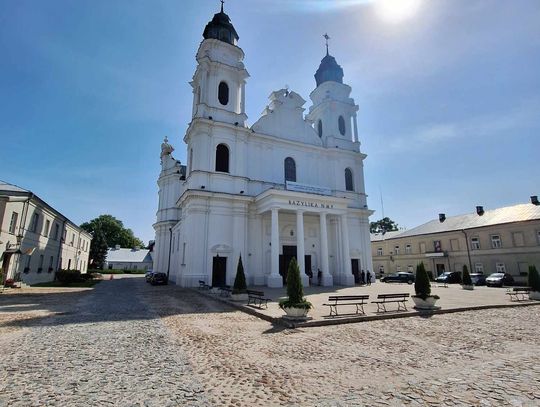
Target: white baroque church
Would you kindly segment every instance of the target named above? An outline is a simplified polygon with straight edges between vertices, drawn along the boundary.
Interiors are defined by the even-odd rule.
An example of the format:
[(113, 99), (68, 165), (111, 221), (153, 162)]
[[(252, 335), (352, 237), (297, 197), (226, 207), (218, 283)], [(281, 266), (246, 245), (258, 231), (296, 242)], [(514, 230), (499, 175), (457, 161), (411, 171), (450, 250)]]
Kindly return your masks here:
[(374, 212), (368, 209), (364, 185), (363, 162), (366, 157), (360, 150), (357, 126), (358, 107), (350, 96), (352, 88), (343, 83), (343, 70), (327, 51), (315, 75), (316, 87), (309, 96), (312, 102), (308, 114), (304, 115), (305, 100), (297, 93), (284, 89), (273, 91), (262, 115), (252, 126), (248, 126), (245, 110), (245, 85), (249, 75), (243, 63), (244, 53), (237, 44), (239, 37), (223, 7), (205, 27), (196, 58), (198, 64), (191, 83), (193, 90), (192, 118), (184, 138), (187, 148), (187, 166), (172, 157), (173, 149), (166, 138), (161, 149), (161, 172), (158, 179), (159, 201), (155, 228), (154, 271), (167, 273), (171, 282), (187, 287), (197, 286), (200, 279), (213, 286), (233, 285), (240, 256), (243, 262), (248, 285), (284, 286), (289, 259), (297, 257), (304, 284), (338, 285), (351, 286), (361, 271), (370, 272), (374, 282), (368, 218)]

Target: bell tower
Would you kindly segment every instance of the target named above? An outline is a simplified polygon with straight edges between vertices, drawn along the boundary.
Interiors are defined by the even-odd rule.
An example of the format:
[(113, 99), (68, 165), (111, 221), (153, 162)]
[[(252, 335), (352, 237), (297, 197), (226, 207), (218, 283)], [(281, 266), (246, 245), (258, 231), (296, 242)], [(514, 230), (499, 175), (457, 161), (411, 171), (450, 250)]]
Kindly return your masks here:
[(244, 52), (237, 45), (239, 37), (228, 15), (224, 13), (222, 1), (221, 11), (215, 14), (211, 21), (206, 26), (203, 33), (203, 40), (200, 45), (196, 57), (198, 64), (192, 80), (190, 83), (193, 89), (193, 107), (192, 118), (202, 118), (244, 126), (247, 119), (245, 112), (245, 82), (249, 75), (243, 64)]
[(315, 130), (325, 146), (337, 146), (342, 148), (358, 150), (357, 115), (358, 107), (350, 96), (351, 87), (343, 83), (343, 70), (334, 57), (329, 54), (328, 45), (329, 36), (325, 33), (326, 45), (326, 54), (322, 60), (315, 74), (316, 88), (311, 92), (310, 97), (313, 103), (306, 118), (314, 124)]

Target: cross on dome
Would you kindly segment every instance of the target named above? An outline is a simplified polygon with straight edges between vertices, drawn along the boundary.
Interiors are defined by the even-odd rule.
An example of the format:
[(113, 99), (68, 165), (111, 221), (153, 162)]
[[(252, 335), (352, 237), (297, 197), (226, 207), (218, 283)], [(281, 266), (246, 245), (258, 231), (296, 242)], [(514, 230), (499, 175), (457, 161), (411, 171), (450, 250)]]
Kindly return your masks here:
[(329, 45), (328, 41), (331, 37), (330, 38), (326, 32), (323, 36), (325, 38), (326, 42), (326, 54), (329, 55)]

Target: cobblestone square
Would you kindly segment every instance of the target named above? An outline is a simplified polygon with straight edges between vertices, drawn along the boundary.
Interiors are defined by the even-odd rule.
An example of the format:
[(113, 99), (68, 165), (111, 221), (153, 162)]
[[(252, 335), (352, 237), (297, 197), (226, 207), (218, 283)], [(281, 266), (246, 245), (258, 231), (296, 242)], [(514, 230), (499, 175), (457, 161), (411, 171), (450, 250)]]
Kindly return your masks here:
[(284, 329), (187, 290), (172, 286), (154, 287), (144, 283), (142, 277), (101, 282), (94, 290), (78, 291), (52, 290), (0, 295), (0, 345), (4, 351), (1, 361), (0, 405), (28, 406), (33, 405), (77, 406), (82, 405), (155, 406), (173, 405), (214, 406), (364, 406), (438, 405), (523, 406), (540, 406), (540, 348), (539, 343), (540, 307), (536, 306), (463, 312), (422, 318), (416, 317), (333, 326), (296, 329)]

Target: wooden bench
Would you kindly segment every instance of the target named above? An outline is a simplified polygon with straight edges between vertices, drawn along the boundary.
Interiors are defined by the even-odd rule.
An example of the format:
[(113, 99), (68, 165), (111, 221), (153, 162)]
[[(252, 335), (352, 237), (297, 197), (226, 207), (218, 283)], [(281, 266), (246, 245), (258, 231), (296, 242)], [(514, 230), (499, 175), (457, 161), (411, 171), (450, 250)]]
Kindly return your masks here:
[(369, 299), (369, 295), (349, 295), (345, 296), (329, 296), (328, 302), (322, 305), (330, 307), (330, 312), (329, 316), (337, 316), (338, 312), (337, 307), (339, 306), (352, 305), (356, 305), (356, 314), (360, 313), (365, 315), (363, 305), (367, 304), (367, 300)]
[(232, 291), (231, 287), (227, 285), (224, 286), (220, 287), (219, 288), (219, 295), (223, 297), (228, 297), (231, 295)]
[(199, 289), (205, 289), (210, 290), (208, 289), (213, 288), (208, 285), (207, 283), (206, 285), (206, 282), (202, 280), (197, 281), (199, 282)]
[(377, 301), (373, 301), (371, 302), (377, 304), (377, 312), (387, 312), (386, 304), (391, 303), (398, 303), (398, 311), (401, 310), (407, 311), (406, 304), (407, 298), (411, 295), (408, 293), (402, 293), (400, 294), (379, 294), (377, 297)]
[(272, 300), (268, 298), (264, 298), (264, 291), (247, 290), (248, 298), (248, 305), (252, 304), (259, 307), (260, 309), (264, 305), (265, 308), (267, 308), (267, 302)]
[(520, 301), (529, 300), (528, 296), (530, 291), (530, 287), (515, 287), (507, 290), (506, 295), (509, 295), (511, 301), (516, 300), (516, 301)]

